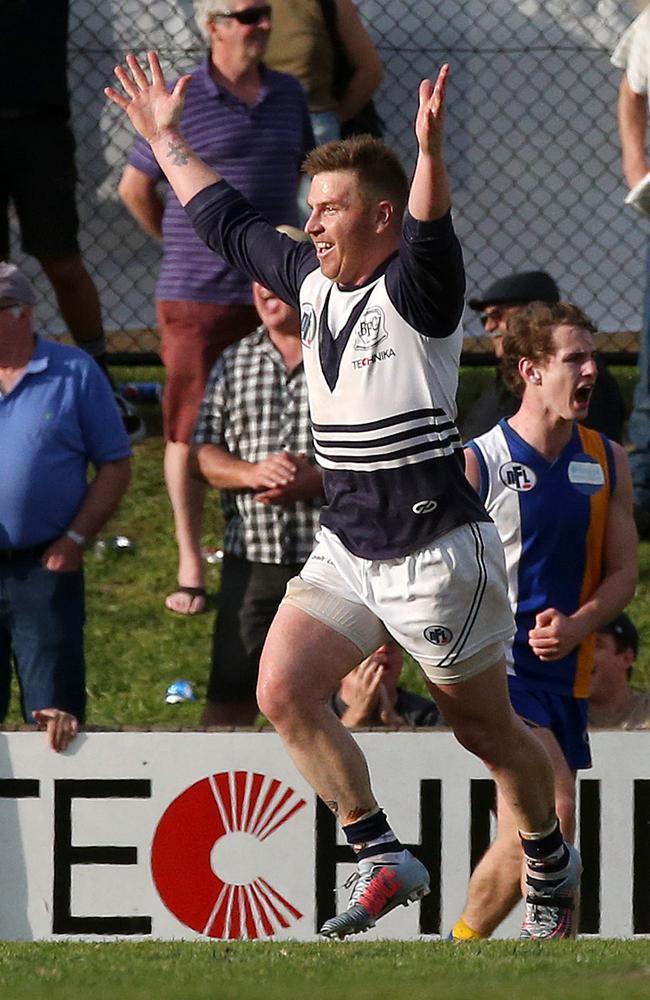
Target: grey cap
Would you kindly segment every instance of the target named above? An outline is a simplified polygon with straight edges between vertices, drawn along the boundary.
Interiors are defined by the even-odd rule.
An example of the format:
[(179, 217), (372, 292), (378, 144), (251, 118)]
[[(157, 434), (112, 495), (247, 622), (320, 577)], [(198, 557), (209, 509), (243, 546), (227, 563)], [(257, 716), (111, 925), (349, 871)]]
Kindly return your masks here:
[(0, 262), (0, 300), (11, 300), (23, 305), (34, 306), (36, 302), (36, 296), (34, 288), (28, 278), (13, 264), (6, 262)]
[(523, 304), (535, 301), (540, 301), (550, 303), (557, 303), (560, 299), (559, 289), (552, 277), (544, 271), (531, 271), (512, 274), (495, 281), (478, 297), (467, 300), (470, 308), (477, 311), (482, 311), (487, 305), (506, 303)]

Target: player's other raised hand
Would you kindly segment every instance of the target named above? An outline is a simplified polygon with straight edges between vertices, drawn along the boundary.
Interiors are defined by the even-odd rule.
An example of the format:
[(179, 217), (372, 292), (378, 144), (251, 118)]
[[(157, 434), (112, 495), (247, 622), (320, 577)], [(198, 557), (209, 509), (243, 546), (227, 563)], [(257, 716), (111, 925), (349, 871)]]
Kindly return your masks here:
[(450, 68), (448, 64), (444, 64), (440, 69), (435, 85), (427, 78), (420, 83), (419, 92), (419, 105), (415, 123), (415, 132), (422, 153), (432, 155), (441, 154), (443, 141), (445, 110), (445, 94)]
[(187, 75), (179, 78), (172, 91), (168, 92), (158, 56), (155, 52), (149, 51), (148, 58), (151, 77), (151, 83), (135, 55), (129, 54), (126, 58), (128, 70), (121, 66), (116, 67), (114, 73), (127, 97), (108, 86), (104, 91), (105, 95), (127, 113), (136, 130), (148, 141), (154, 139), (175, 128), (179, 123), (184, 103), (184, 95), (191, 78)]

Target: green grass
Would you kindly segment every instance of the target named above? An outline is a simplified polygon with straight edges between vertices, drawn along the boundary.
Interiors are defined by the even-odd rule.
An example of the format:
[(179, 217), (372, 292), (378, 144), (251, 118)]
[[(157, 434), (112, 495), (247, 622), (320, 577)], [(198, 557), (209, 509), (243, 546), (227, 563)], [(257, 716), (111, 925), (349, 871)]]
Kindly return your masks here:
[(395, 1000), (403, 996), (411, 1000), (548, 1000), (643, 1000), (650, 994), (650, 941), (577, 941), (543, 945), (508, 942), (485, 942), (459, 947), (443, 942), (312, 944), (282, 943), (101, 943), (0, 944), (0, 987), (8, 1000), (30, 1000), (43, 997), (53, 1000), (92, 995), (95, 1000), (106, 998), (205, 1000), (215, 997), (224, 1000)]
[[(164, 610), (163, 599), (175, 584), (176, 552), (169, 505), (163, 483), (161, 421), (159, 404), (140, 404), (139, 408), (148, 426), (148, 437), (135, 448), (133, 482), (117, 515), (101, 535), (105, 538), (123, 533), (136, 545), (134, 554), (106, 552), (101, 559), (91, 549), (86, 558), (88, 617), (86, 631), (88, 670), (88, 725), (102, 727), (127, 726), (197, 727), (208, 676), (212, 627), (219, 588), (219, 566), (207, 566), (210, 608), (207, 614), (193, 617), (179, 616)], [(630, 612), (643, 634), (650, 635), (650, 544), (641, 545), (642, 574), (639, 589)], [(465, 410), (494, 372), (489, 368), (470, 368), (461, 373), (458, 408)], [(176, 677), (192, 680), (200, 700), (169, 707), (164, 701), (165, 689)], [(223, 527), (217, 494), (213, 491), (208, 497), (204, 544), (218, 546)], [(160, 368), (114, 368), (115, 382), (162, 381), (164, 372)], [(635, 675), (638, 687), (650, 686), (650, 642), (645, 643)], [(404, 679), (409, 688), (426, 694), (420, 671), (412, 661), (406, 665)], [(621, 378), (625, 396), (630, 400), (635, 378), (634, 369), (614, 369)], [(15, 691), (7, 723), (21, 723)]]

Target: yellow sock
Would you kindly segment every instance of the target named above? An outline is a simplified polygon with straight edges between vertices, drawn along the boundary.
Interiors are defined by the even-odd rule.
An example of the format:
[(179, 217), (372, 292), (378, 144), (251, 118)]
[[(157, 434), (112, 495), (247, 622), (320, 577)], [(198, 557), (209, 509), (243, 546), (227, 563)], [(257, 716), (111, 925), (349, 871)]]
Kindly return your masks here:
[(451, 934), (452, 940), (465, 941), (482, 939), (486, 936), (473, 930), (465, 921), (462, 917), (453, 926)]

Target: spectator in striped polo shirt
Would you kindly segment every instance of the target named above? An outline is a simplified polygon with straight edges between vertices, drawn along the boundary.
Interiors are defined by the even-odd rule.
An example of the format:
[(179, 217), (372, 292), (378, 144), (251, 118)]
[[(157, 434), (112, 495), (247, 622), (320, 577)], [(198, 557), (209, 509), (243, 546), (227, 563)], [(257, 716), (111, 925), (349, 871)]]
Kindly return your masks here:
[[(269, 628), (290, 579), (299, 572), (312, 549), (323, 499), (322, 476), (315, 464), (300, 335), (300, 320), (297, 311), (259, 283), (252, 283), (254, 303), (263, 322), (258, 329), (225, 351), (211, 372), (194, 435), (193, 470), (219, 491), (226, 523), (219, 609), (215, 624), (211, 668), (206, 707), (202, 719), (204, 725), (252, 725), (258, 712), (256, 690), (260, 654)], [(290, 227), (278, 227), (297, 239), (307, 235)]]
[[(251, 299), (250, 281), (204, 245), (173, 192), (162, 198), (156, 186), (165, 178), (147, 143), (140, 138), (134, 145), (119, 185), (119, 195), (145, 232), (162, 241), (163, 253), (156, 294), (162, 358), (167, 374), (163, 405), (166, 483), (173, 511), (179, 558), (176, 589), (166, 597), (165, 607), (182, 615), (203, 612), (206, 604), (204, 572), (200, 551), (200, 541), (205, 485), (189, 475), (190, 441), (209, 373), (223, 349), (255, 329), (259, 320)], [(295, 78), (267, 69), (262, 62), (271, 29), (271, 7), (254, 0), (195, 0), (196, 23), (210, 50), (205, 60), (192, 71), (183, 117), (183, 130), (208, 164), (222, 173), (273, 223), (297, 223), (297, 192), (301, 162), (314, 143), (305, 95)]]

